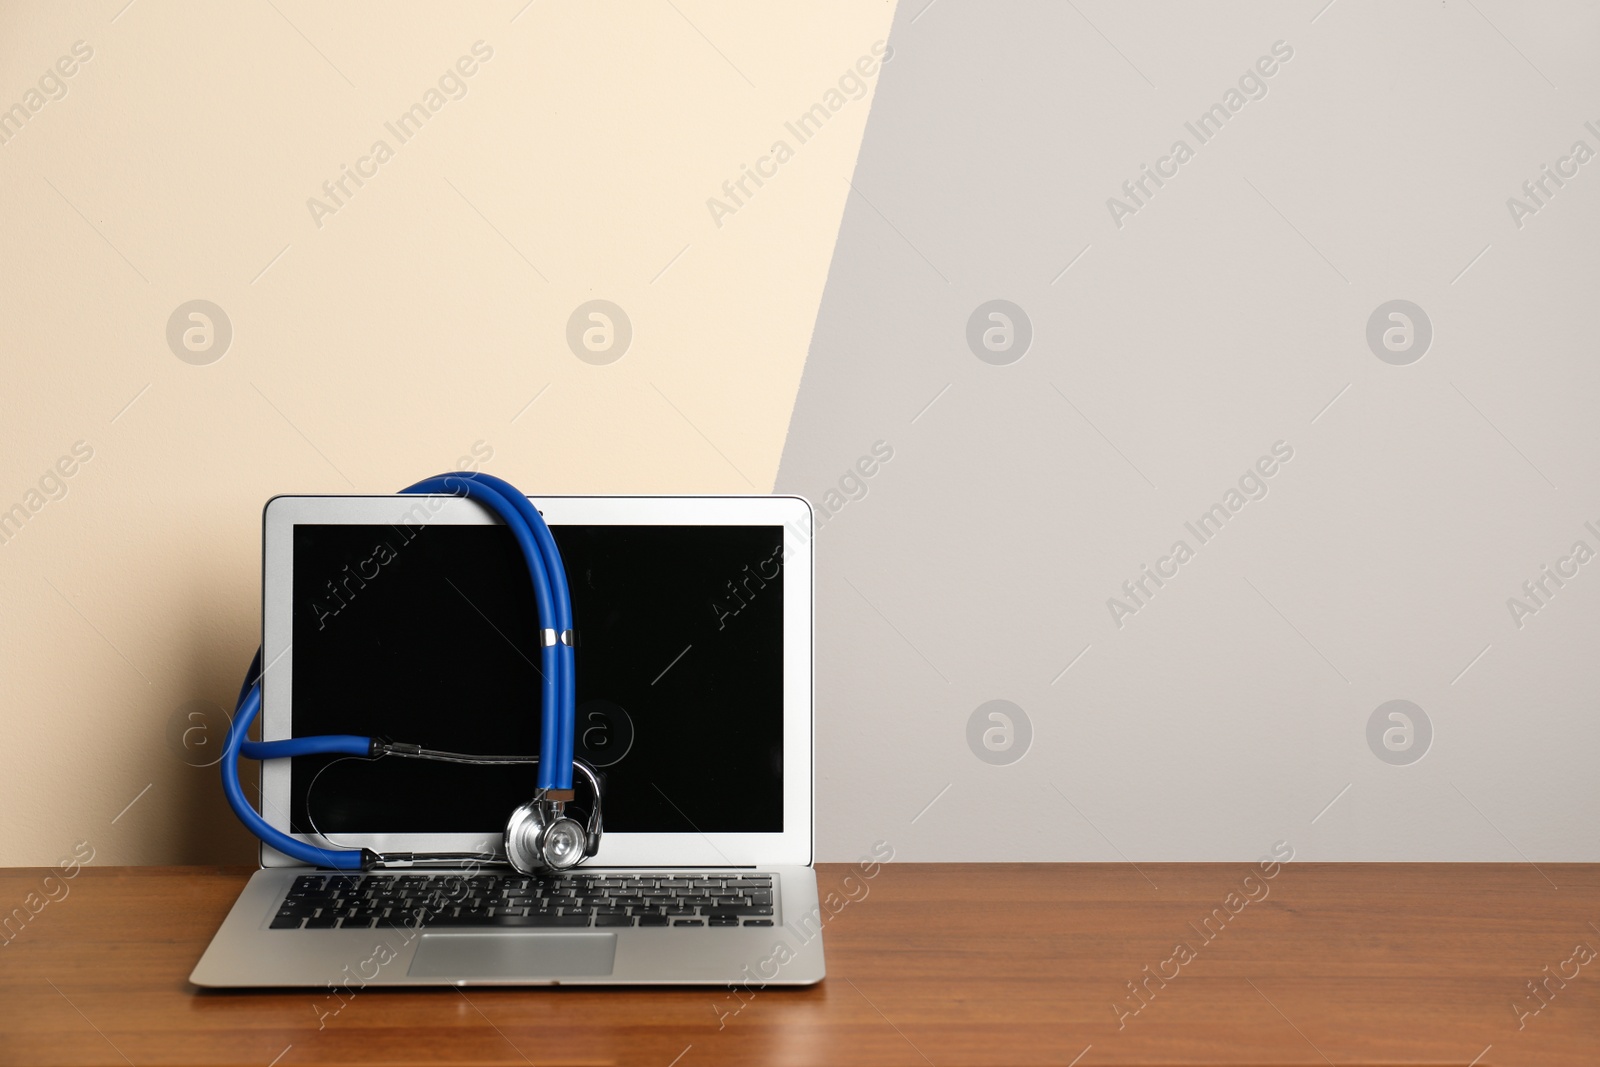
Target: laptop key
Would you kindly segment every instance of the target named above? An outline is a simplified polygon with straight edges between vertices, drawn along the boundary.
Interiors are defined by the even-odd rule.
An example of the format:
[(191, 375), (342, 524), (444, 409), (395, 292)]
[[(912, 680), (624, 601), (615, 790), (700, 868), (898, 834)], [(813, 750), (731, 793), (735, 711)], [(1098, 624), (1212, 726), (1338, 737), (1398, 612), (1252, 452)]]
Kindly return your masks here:
[(744, 924), (745, 926), (764, 927), (769, 927), (773, 926), (773, 920), (769, 919), (756, 919), (747, 919)]
[(739, 919), (732, 916), (712, 916), (707, 921), (709, 926), (714, 927), (736, 927), (740, 925)]
[(707, 916), (732, 916), (736, 917), (749, 916), (769, 916), (773, 914), (771, 906), (748, 906), (744, 907), (718, 907), (704, 910)]
[(524, 928), (538, 925), (537, 920), (524, 915), (506, 914), (497, 914), (490, 917), (465, 921), (458, 920), (456, 925), (466, 927), (483, 927), (495, 929), (518, 928)]
[(671, 920), (667, 917), (663, 915), (644, 914), (637, 917), (637, 924), (641, 927), (664, 927), (668, 925)]
[(600, 927), (627, 927), (634, 925), (634, 919), (624, 914), (598, 914), (595, 919), (595, 926)]
[(442, 927), (464, 925), (466, 921), (457, 915), (454, 908), (450, 908), (443, 911), (427, 914), (423, 920), (424, 927), (430, 929)]
[(274, 918), (269, 928), (276, 930), (281, 929), (299, 929), (304, 920), (301, 916), (295, 915), (286, 915), (280, 914)]
[(673, 926), (678, 927), (683, 927), (690, 926), (697, 927), (704, 926), (704, 920), (695, 918), (678, 918), (673, 920)]
[(590, 922), (590, 917), (586, 914), (536, 914), (525, 917), (529, 925), (543, 927), (587, 927)]

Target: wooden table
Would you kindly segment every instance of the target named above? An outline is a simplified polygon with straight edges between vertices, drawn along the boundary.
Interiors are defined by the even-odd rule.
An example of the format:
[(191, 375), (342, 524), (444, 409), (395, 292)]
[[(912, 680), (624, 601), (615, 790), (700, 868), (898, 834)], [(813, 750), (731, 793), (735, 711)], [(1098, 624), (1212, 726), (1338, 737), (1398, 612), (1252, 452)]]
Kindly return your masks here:
[[(825, 928), (829, 978), (815, 988), (761, 990), (742, 999), (719, 989), (361, 991), (318, 1024), (331, 1002), (325, 992), (200, 993), (185, 979), (249, 872), (233, 868), (87, 868), (0, 948), (0, 1064), (331, 1063), (639, 1064), (654, 1067), (747, 1064), (1316, 1064), (1600, 1065), (1600, 959), (1578, 964), (1577, 945), (1600, 951), (1600, 865), (1326, 865), (1291, 862), (1264, 884), (1248, 864), (888, 865)], [(0, 917), (40, 889), (45, 870), (0, 870)], [(839, 885), (848, 867), (823, 866), (823, 892)], [(1529, 994), (1529, 981), (1546, 981), (1543, 1005)], [(1178, 941), (1191, 947), (1187, 960), (1173, 954)], [(1244, 895), (1267, 895), (1231, 910)], [(1149, 991), (1135, 1000), (1128, 982)]]

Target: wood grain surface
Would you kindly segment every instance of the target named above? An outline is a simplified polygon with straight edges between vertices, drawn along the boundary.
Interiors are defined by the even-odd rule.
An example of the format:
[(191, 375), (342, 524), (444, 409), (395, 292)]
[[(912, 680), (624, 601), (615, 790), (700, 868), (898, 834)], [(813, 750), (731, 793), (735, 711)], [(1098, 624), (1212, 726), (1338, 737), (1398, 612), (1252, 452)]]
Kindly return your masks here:
[[(1291, 862), (1267, 880), (1250, 864), (888, 865), (829, 920), (824, 935), (830, 976), (819, 987), (731, 992), (726, 989), (359, 990), (341, 1003), (313, 990), (235, 993), (196, 990), (185, 979), (250, 872), (236, 868), (86, 868), (20, 924), (11, 910), (47, 900), (44, 870), (0, 870), (0, 916), (13, 916), (0, 947), (0, 1064), (351, 1064), (366, 1063), (622, 1064), (673, 1067), (713, 1064), (1079, 1064), (1454, 1064), (1594, 1067), (1600, 1055), (1600, 867), (1592, 865), (1325, 865)], [(818, 870), (824, 893), (838, 886), (851, 868), (826, 864)]]

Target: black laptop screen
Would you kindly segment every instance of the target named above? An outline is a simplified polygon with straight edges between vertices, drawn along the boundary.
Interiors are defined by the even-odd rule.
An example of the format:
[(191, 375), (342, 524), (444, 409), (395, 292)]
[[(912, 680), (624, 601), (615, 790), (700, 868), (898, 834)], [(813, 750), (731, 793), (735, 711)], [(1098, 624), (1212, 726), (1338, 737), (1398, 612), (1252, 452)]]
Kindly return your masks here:
[[(605, 830), (625, 832), (782, 832), (783, 530), (781, 526), (553, 526), (568, 574), (578, 639), (576, 752), (599, 770), (605, 791)], [(383, 737), (453, 752), (538, 755), (540, 737), (537, 614), (524, 562), (505, 526), (410, 526), (302, 524), (294, 526), (292, 730), (294, 737), (333, 733)], [(530, 765), (487, 767), (408, 760), (317, 756), (292, 759), (290, 821), (295, 832), (354, 833), (465, 833), (499, 835), (512, 809), (532, 797), (537, 769)], [(587, 790), (580, 784), (578, 807), (586, 807)]]

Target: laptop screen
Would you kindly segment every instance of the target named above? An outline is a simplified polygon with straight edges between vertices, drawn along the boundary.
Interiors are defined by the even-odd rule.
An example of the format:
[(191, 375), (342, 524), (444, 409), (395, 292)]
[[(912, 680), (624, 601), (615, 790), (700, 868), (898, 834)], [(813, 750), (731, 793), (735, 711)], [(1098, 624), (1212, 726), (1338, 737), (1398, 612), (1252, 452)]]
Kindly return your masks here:
[[(783, 526), (554, 525), (552, 530), (566, 565), (578, 635), (576, 754), (596, 768), (605, 790), (605, 830), (627, 833), (774, 833), (783, 831)], [(501, 525), (296, 524), (293, 537), (293, 628), (292, 735), (364, 734), (460, 753), (538, 755), (540, 710), (538, 620), (527, 568), (508, 530)], [(509, 812), (533, 795), (536, 770), (532, 765), (487, 766), (316, 755), (291, 761), (289, 818), (293, 831), (328, 835), (371, 833), (477, 833), (499, 835)], [(576, 807), (587, 807), (587, 790), (580, 783)]]

